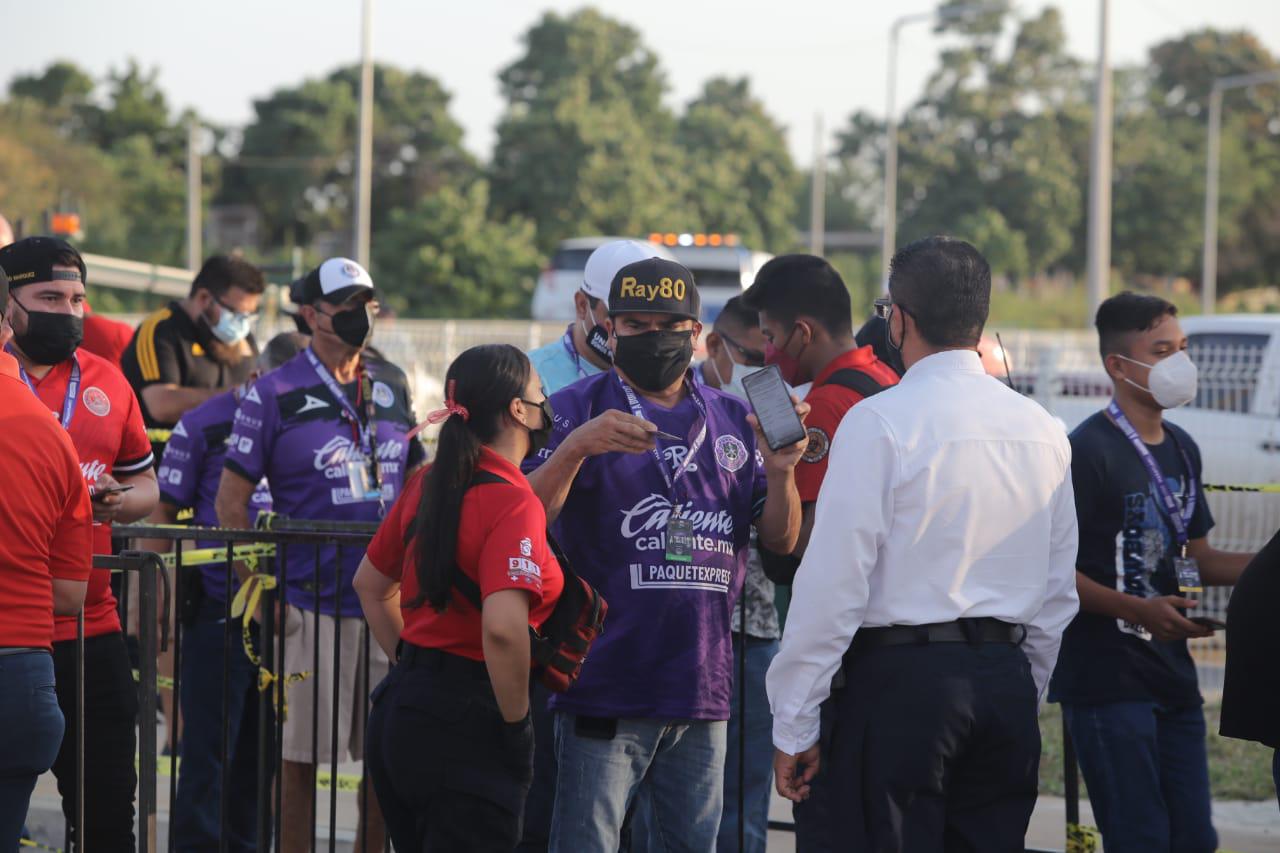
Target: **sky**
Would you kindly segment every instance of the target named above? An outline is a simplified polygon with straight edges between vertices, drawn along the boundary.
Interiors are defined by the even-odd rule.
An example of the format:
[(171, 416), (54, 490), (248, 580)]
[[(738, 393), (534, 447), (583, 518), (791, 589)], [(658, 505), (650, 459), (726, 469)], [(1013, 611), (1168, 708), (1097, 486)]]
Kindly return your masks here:
[[(359, 59), (361, 0), (109, 0), (0, 0), (6, 31), (24, 37), (8, 38), (0, 55), (0, 84), (59, 59), (73, 60), (97, 77), (133, 58), (160, 71), (160, 83), (175, 110), (189, 107), (221, 124), (242, 125), (253, 117), (252, 99)], [(706, 79), (716, 75), (747, 76), (772, 115), (787, 128), (789, 145), (799, 165), (813, 161), (815, 118), (821, 115), (828, 139), (856, 108), (885, 112), (887, 34), (894, 17), (933, 8), (935, 0), (790, 0), (786, 2), (687, 0), (594, 0), (596, 8), (637, 28), (668, 74), (668, 102), (677, 110), (697, 95)], [(465, 146), (486, 159), (503, 105), (495, 76), (522, 53), (521, 36), (549, 8), (566, 13), (585, 4), (555, 0), (467, 0), (445, 3), (422, 0), (374, 0), (373, 49), (375, 60), (432, 74), (452, 93), (451, 111), (466, 129)], [(1112, 0), (1111, 57), (1115, 65), (1141, 62), (1151, 44), (1202, 27), (1251, 30), (1274, 52), (1280, 52), (1280, 1), (1266, 0)], [(901, 41), (898, 104), (907, 104), (918, 95), (944, 44), (925, 23), (904, 28)], [(1092, 63), (1097, 58), (1099, 0), (1055, 0), (1063, 12), (1071, 53)], [(1036, 0), (1015, 0), (1019, 15), (1028, 18), (1050, 4)]]

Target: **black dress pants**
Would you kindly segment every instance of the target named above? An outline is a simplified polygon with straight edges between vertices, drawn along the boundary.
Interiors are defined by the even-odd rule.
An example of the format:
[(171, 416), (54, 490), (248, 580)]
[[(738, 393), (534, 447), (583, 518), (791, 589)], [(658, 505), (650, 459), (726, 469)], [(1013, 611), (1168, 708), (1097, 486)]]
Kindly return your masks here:
[(520, 841), (522, 812), (533, 776), (533, 728), (528, 718), (521, 724), (507, 725), (500, 716), (484, 664), (438, 653), (403, 656), (373, 695), (373, 707), (369, 717), (366, 755), (369, 771), (395, 850), (428, 853), (511, 853)]
[(1008, 643), (900, 645), (853, 652), (846, 657), (847, 686), (834, 699), (833, 726), (825, 773), (829, 775), (828, 840), (833, 850), (884, 853), (1021, 853), (1037, 794), (1040, 741), (1037, 720), (1037, 698), (1028, 660), (1019, 647)]
[(123, 853), (137, 849), (134, 831), (135, 808), (138, 695), (123, 635), (117, 632), (87, 638), (84, 643), (84, 813), (85, 827), (74, 826), (76, 807), (75, 641), (66, 641), (53, 644), (57, 698), (67, 722), (61, 749), (52, 768), (62, 800), (63, 810), (76, 838), (82, 830), (86, 849), (101, 853)]

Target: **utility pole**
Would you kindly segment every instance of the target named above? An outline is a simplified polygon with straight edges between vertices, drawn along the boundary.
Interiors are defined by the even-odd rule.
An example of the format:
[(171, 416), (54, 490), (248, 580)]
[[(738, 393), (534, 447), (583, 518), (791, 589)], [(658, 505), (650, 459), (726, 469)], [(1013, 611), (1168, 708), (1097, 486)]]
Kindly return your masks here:
[(809, 253), (819, 256), (824, 255), (825, 243), (825, 185), (826, 149), (822, 116), (819, 112), (815, 117), (814, 140), (814, 156), (811, 185), (810, 228)]
[(370, 242), (372, 159), (373, 79), (372, 48), (372, 26), (373, 0), (362, 0), (362, 40), (356, 185), (356, 202), (354, 240), (354, 259), (367, 269), (369, 265)]
[(1202, 312), (1206, 314), (1214, 313), (1218, 292), (1216, 287), (1220, 144), (1223, 96), (1226, 90), (1280, 81), (1280, 70), (1260, 72), (1219, 78), (1214, 82), (1209, 101), (1204, 231), (1202, 257), (1202, 275), (1201, 284)]
[(984, 2), (950, 7), (934, 12), (908, 14), (893, 20), (889, 34), (886, 111), (886, 146), (883, 196), (882, 263), (882, 288), (887, 288), (890, 262), (896, 250), (898, 127), (896, 111), (896, 86), (899, 33), (903, 26), (918, 22), (947, 20), (966, 17), (990, 9)]
[(1099, 49), (1095, 95), (1094, 123), (1091, 143), (1090, 166), (1090, 182), (1087, 235), (1087, 282), (1091, 321), (1102, 301), (1109, 295), (1110, 279), (1112, 151), (1113, 110), (1112, 77), (1109, 59), (1109, 22), (1110, 0), (1100, 0)]
[(202, 263), (202, 163), (199, 149), (201, 128), (198, 120), (194, 116), (188, 121), (187, 146), (187, 231), (186, 237), (187, 267), (193, 271), (198, 270)]

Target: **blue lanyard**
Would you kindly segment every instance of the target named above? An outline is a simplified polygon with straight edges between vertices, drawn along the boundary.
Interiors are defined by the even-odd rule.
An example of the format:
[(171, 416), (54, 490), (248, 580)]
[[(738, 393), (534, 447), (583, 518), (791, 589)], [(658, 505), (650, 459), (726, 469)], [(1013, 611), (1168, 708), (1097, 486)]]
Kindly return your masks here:
[[(78, 403), (79, 388), (81, 381), (81, 371), (77, 356), (73, 354), (71, 358), (72, 366), (62, 409), (61, 424), (64, 429), (68, 431)], [(19, 361), (18, 367), (20, 376), (34, 395), (39, 396), (33, 383)]]
[(577, 351), (572, 338), (572, 323), (566, 330), (562, 343), (578, 374), (579, 378), (586, 378), (588, 374), (582, 366), (581, 361), (581, 356)]
[[(376, 458), (376, 440), (377, 424), (375, 419), (374, 404), (371, 393), (365, 395), (366, 418), (362, 421), (356, 408), (349, 400), (339, 384), (310, 348), (304, 350), (311, 365), (333, 398), (340, 406), (357, 433), (362, 451), (372, 467), (375, 483), (378, 482), (378, 466)], [(365, 375), (362, 367), (359, 381), (364, 382)]]
[(1189, 458), (1171, 429), (1168, 434), (1182, 456), (1187, 474), (1187, 498), (1181, 508), (1169, 487), (1158, 463), (1136, 430), (1113, 399), (1105, 410), (1134, 448), (1147, 470), (1151, 482), (1174, 529), (1178, 545), (1184, 548), (1189, 540), (1188, 528), (1196, 507), (1197, 497), (1192, 466)]
[[(693, 383), (686, 381), (690, 396), (699, 412), (699, 431), (689, 446), (686, 456), (673, 475), (669, 471), (655, 440), (655, 447), (651, 452), (663, 477), (669, 497), (674, 499), (675, 484), (687, 473), (690, 464), (705, 441), (708, 429), (708, 422), (706, 405)], [(636, 393), (615, 371), (615, 375), (626, 397), (633, 415), (642, 419), (646, 418)]]

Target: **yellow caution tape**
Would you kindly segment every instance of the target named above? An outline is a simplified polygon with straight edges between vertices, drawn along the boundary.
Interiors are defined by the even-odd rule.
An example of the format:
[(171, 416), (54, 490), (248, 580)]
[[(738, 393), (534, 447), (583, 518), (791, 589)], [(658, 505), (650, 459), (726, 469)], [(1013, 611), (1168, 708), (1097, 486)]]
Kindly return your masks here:
[(1066, 831), (1066, 853), (1096, 853), (1100, 848), (1100, 835), (1097, 829), (1090, 826), (1078, 824), (1068, 824)]
[(172, 434), (172, 430), (168, 429), (152, 428), (146, 430), (146, 435), (149, 441), (156, 443), (167, 443)]
[(1280, 484), (1242, 484), (1232, 485), (1210, 484), (1203, 484), (1204, 491), (1219, 492), (1256, 493), (1280, 493)]
[[(233, 599), (231, 607), (231, 618), (240, 618), (242, 622), (242, 641), (245, 654), (252, 664), (258, 667), (258, 688), (260, 692), (273, 691), (273, 701), (280, 710), (282, 717), (287, 719), (287, 686), (304, 680), (312, 674), (308, 671), (290, 673), (282, 679), (263, 665), (253, 646), (251, 625), (252, 615), (258, 612), (263, 591), (277, 588), (276, 578), (271, 574), (253, 573), (243, 583)], [(277, 630), (283, 630), (284, 626), (279, 626)]]
[[(256, 563), (259, 558), (274, 556), (276, 547), (274, 543), (250, 543), (232, 546), (232, 559), (245, 562), (251, 569), (256, 568)], [(194, 566), (224, 563), (227, 558), (227, 549), (223, 547), (191, 549), (182, 552), (182, 561), (184, 566)], [(161, 557), (166, 568), (171, 568), (175, 565), (177, 555), (173, 552), (165, 552)]]
[[(358, 790), (362, 777), (358, 775), (338, 773), (336, 777), (338, 790), (354, 792)], [(170, 766), (172, 762), (174, 770), (180, 773), (181, 759), (168, 756), (157, 756), (157, 774), (168, 778), (171, 774)], [(327, 790), (331, 787), (332, 775), (329, 771), (317, 768), (316, 779), (316, 789)], [(54, 851), (54, 848), (41, 848), (47, 850)], [(137, 760), (135, 755), (135, 765)]]
[(63, 853), (62, 849), (44, 844), (25, 838), (19, 838), (19, 846), (31, 849), (46, 851), (50, 853)]
[(177, 521), (189, 521), (194, 519), (195, 513), (194, 508), (189, 507), (178, 511), (175, 517)]
[[(169, 677), (157, 674), (156, 682), (157, 688), (170, 690), (174, 689), (175, 685), (174, 679)], [(139, 670), (135, 669), (131, 671), (135, 682), (140, 682), (141, 678)]]

